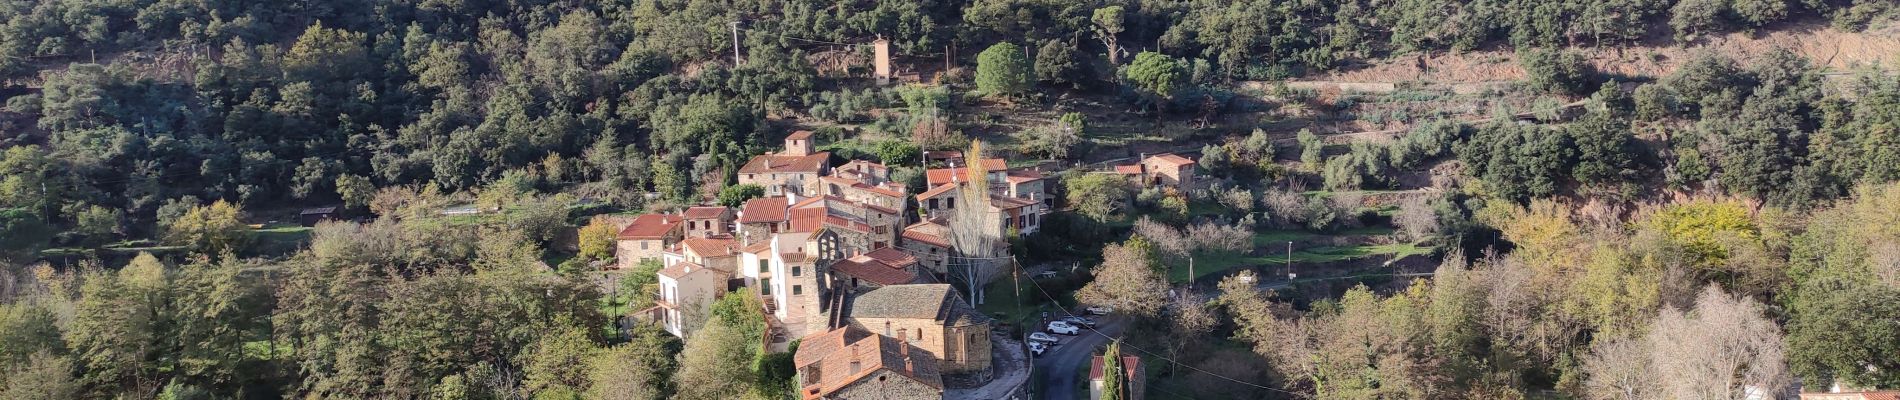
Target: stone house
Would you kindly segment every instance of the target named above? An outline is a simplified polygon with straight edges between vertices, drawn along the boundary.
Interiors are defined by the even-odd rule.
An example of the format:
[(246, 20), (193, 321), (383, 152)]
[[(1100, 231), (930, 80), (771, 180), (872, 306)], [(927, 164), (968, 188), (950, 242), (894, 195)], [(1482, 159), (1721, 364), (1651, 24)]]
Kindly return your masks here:
[(1168, 153), (1145, 157), (1140, 164), (1145, 182), (1143, 186), (1156, 186), (1171, 187), (1186, 190), (1195, 188), (1196, 161), (1177, 155)]
[(670, 267), (681, 262), (689, 262), (723, 272), (729, 277), (737, 270), (739, 249), (736, 240), (726, 237), (711, 238), (695, 237), (688, 237), (662, 253), (663, 266)]
[(942, 399), (943, 386), (938, 363), (931, 355), (918, 348), (891, 337), (876, 335), (854, 327), (845, 327), (810, 336), (802, 342), (793, 358), (801, 399), (809, 400), (828, 399)]
[(800, 195), (808, 196), (816, 194), (819, 178), (828, 172), (830, 154), (826, 152), (814, 152), (813, 136), (807, 131), (796, 132), (785, 140), (785, 150), (779, 153), (755, 156), (738, 170), (738, 184), (754, 184), (764, 187), (767, 196)]
[(696, 206), (688, 208), (682, 212), (685, 236), (691, 238), (703, 238), (732, 235), (732, 224), (738, 216), (730, 208), (718, 206)]
[(792, 198), (780, 196), (778, 197), (766, 197), (749, 200), (742, 207), (738, 217), (739, 237), (742, 245), (749, 245), (767, 240), (774, 234), (789, 230), (789, 210)]
[(665, 249), (678, 242), (683, 236), (681, 216), (669, 214), (648, 214), (637, 217), (618, 233), (616, 247), (616, 268), (628, 269), (645, 260), (660, 260)]
[(976, 374), (987, 377), (991, 371), (991, 319), (974, 309), (948, 284), (911, 284), (884, 286), (852, 297), (846, 312), (846, 322), (851, 326), (916, 346), (939, 360), (942, 371), (947, 374)]
[(939, 220), (928, 220), (907, 226), (901, 234), (899, 248), (918, 260), (921, 269), (937, 277), (937, 281), (942, 281), (947, 273), (947, 263), (952, 247), (948, 239), (949, 233), (947, 224)]

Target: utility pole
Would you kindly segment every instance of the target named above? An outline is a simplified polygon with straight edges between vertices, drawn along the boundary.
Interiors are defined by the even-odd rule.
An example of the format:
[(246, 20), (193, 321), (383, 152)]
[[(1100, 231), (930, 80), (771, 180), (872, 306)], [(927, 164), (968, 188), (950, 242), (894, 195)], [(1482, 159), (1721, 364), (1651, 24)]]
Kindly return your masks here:
[(739, 44), (739, 27), (740, 21), (730, 21), (731, 32), (733, 44), (733, 59), (735, 68), (741, 64), (741, 60)]
[(1294, 243), (1288, 240), (1286, 250), (1286, 270), (1289, 283), (1295, 278), (1295, 274), (1293, 272), (1291, 268), (1291, 252), (1293, 244)]

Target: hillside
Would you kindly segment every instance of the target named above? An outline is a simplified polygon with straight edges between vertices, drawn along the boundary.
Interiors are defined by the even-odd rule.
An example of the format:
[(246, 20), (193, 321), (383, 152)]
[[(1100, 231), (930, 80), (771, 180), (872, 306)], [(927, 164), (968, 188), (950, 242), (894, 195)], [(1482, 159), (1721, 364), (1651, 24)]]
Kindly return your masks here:
[(399, 0), (68, 0), (7, 2), (0, 14), (0, 399), (362, 398), (519, 399), (1049, 398), (1085, 392), (1093, 356), (1121, 351), (1146, 370), (1102, 379), (1151, 399), (1720, 399), (1843, 388), (1900, 391), (1900, 256), (1900, 4), (1890, 0), (858, 0), (403, 1)]

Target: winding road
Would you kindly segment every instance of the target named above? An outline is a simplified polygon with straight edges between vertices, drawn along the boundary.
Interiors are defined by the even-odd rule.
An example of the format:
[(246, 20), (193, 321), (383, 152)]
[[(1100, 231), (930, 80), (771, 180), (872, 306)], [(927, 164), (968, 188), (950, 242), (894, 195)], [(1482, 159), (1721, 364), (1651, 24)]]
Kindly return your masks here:
[(1108, 316), (1096, 318), (1099, 323), (1096, 329), (1085, 329), (1076, 336), (1056, 335), (1060, 340), (1060, 344), (1048, 350), (1035, 360), (1035, 367), (1043, 381), (1043, 392), (1038, 394), (1036, 398), (1048, 400), (1069, 400), (1086, 398), (1085, 382), (1078, 381), (1088, 368), (1094, 353), (1105, 345), (1114, 337), (1119, 337), (1125, 324), (1120, 317)]

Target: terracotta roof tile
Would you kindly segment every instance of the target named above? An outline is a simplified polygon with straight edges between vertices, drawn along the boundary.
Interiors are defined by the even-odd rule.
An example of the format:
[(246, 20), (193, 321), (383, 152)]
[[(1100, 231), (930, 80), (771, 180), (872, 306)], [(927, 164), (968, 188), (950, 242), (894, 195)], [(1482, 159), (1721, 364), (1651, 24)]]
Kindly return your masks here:
[(881, 248), (862, 255), (894, 267), (908, 267), (917, 263), (919, 261), (913, 256), (896, 248)]
[[(933, 186), (950, 183), (957, 180), (966, 180), (963, 176), (967, 168), (961, 167), (945, 168), (930, 169), (926, 171), (926, 177), (927, 185)], [(1001, 159), (985, 159), (982, 166), (986, 172), (1002, 171), (1007, 170), (1007, 165), (1005, 160)]]
[(681, 246), (688, 250), (690, 250), (701, 257), (710, 258), (730, 256), (736, 254), (737, 248), (737, 241), (729, 238), (689, 238), (681, 241)]
[[(1134, 379), (1136, 374), (1140, 371), (1140, 358), (1132, 355), (1125, 355), (1121, 357), (1123, 366), (1122, 369), (1126, 379)], [(1092, 357), (1089, 378), (1091, 380), (1099, 380), (1103, 378), (1104, 374), (1104, 369), (1103, 356), (1097, 355)]]
[(1195, 161), (1181, 156), (1170, 153), (1161, 154), (1149, 157), (1148, 159), (1159, 163), (1177, 166), (1197, 164)]
[(794, 367), (800, 369), (819, 361), (833, 353), (869, 336), (870, 333), (858, 328), (848, 326), (844, 328), (835, 329), (810, 336), (803, 339), (794, 355)]
[(954, 190), (962, 185), (951, 184), (935, 185), (933, 188), (917, 195), (917, 199), (923, 200), (939, 196)]
[(1007, 173), (1006, 180), (1011, 183), (1018, 184), (1046, 179), (1044, 175), (1038, 171), (1030, 170), (1012, 170)]
[(771, 241), (759, 241), (743, 248), (741, 251), (747, 253), (763, 255), (770, 250), (771, 245)]
[(749, 200), (743, 206), (739, 222), (744, 223), (779, 222), (787, 221), (788, 217), (786, 210), (789, 205), (789, 199), (785, 197), (766, 197)]
[(836, 262), (831, 265), (831, 270), (842, 275), (873, 283), (880, 286), (899, 285), (913, 283), (919, 278), (912, 270), (887, 264), (877, 260), (860, 255)]
[(755, 156), (740, 169), (738, 173), (816, 173), (822, 171), (829, 159), (829, 152), (818, 152), (813, 154), (801, 156), (768, 154)]
[(902, 240), (915, 241), (934, 246), (947, 248), (951, 245), (943, 238), (932, 234), (911, 230), (906, 230), (901, 233)]
[(1138, 175), (1142, 173), (1142, 167), (1139, 165), (1118, 165), (1114, 167), (1114, 173), (1126, 175)]
[(645, 240), (662, 239), (671, 230), (677, 227), (683, 220), (679, 215), (663, 214), (646, 214), (638, 217), (619, 233), (618, 237), (622, 239), (641, 239)]
[(793, 132), (786, 137), (787, 140), (803, 140), (810, 139), (814, 134), (814, 132), (809, 130), (799, 130)]
[[(812, 351), (830, 350), (819, 356), (802, 357), (810, 363), (799, 363), (800, 355), (794, 354), (795, 365), (804, 365), (816, 369), (806, 379), (816, 379), (817, 383), (803, 386), (800, 391), (803, 399), (819, 399), (875, 374), (880, 371), (889, 371), (940, 391), (943, 387), (938, 361), (927, 352), (893, 338), (880, 335), (866, 335), (835, 350), (828, 345), (819, 346)], [(840, 334), (840, 339), (851, 337), (851, 333)], [(804, 353), (806, 348), (801, 344), (799, 352)]]
[(671, 278), (677, 280), (691, 274), (704, 273), (712, 270), (691, 262), (686, 262), (682, 261), (659, 271), (659, 275)]

